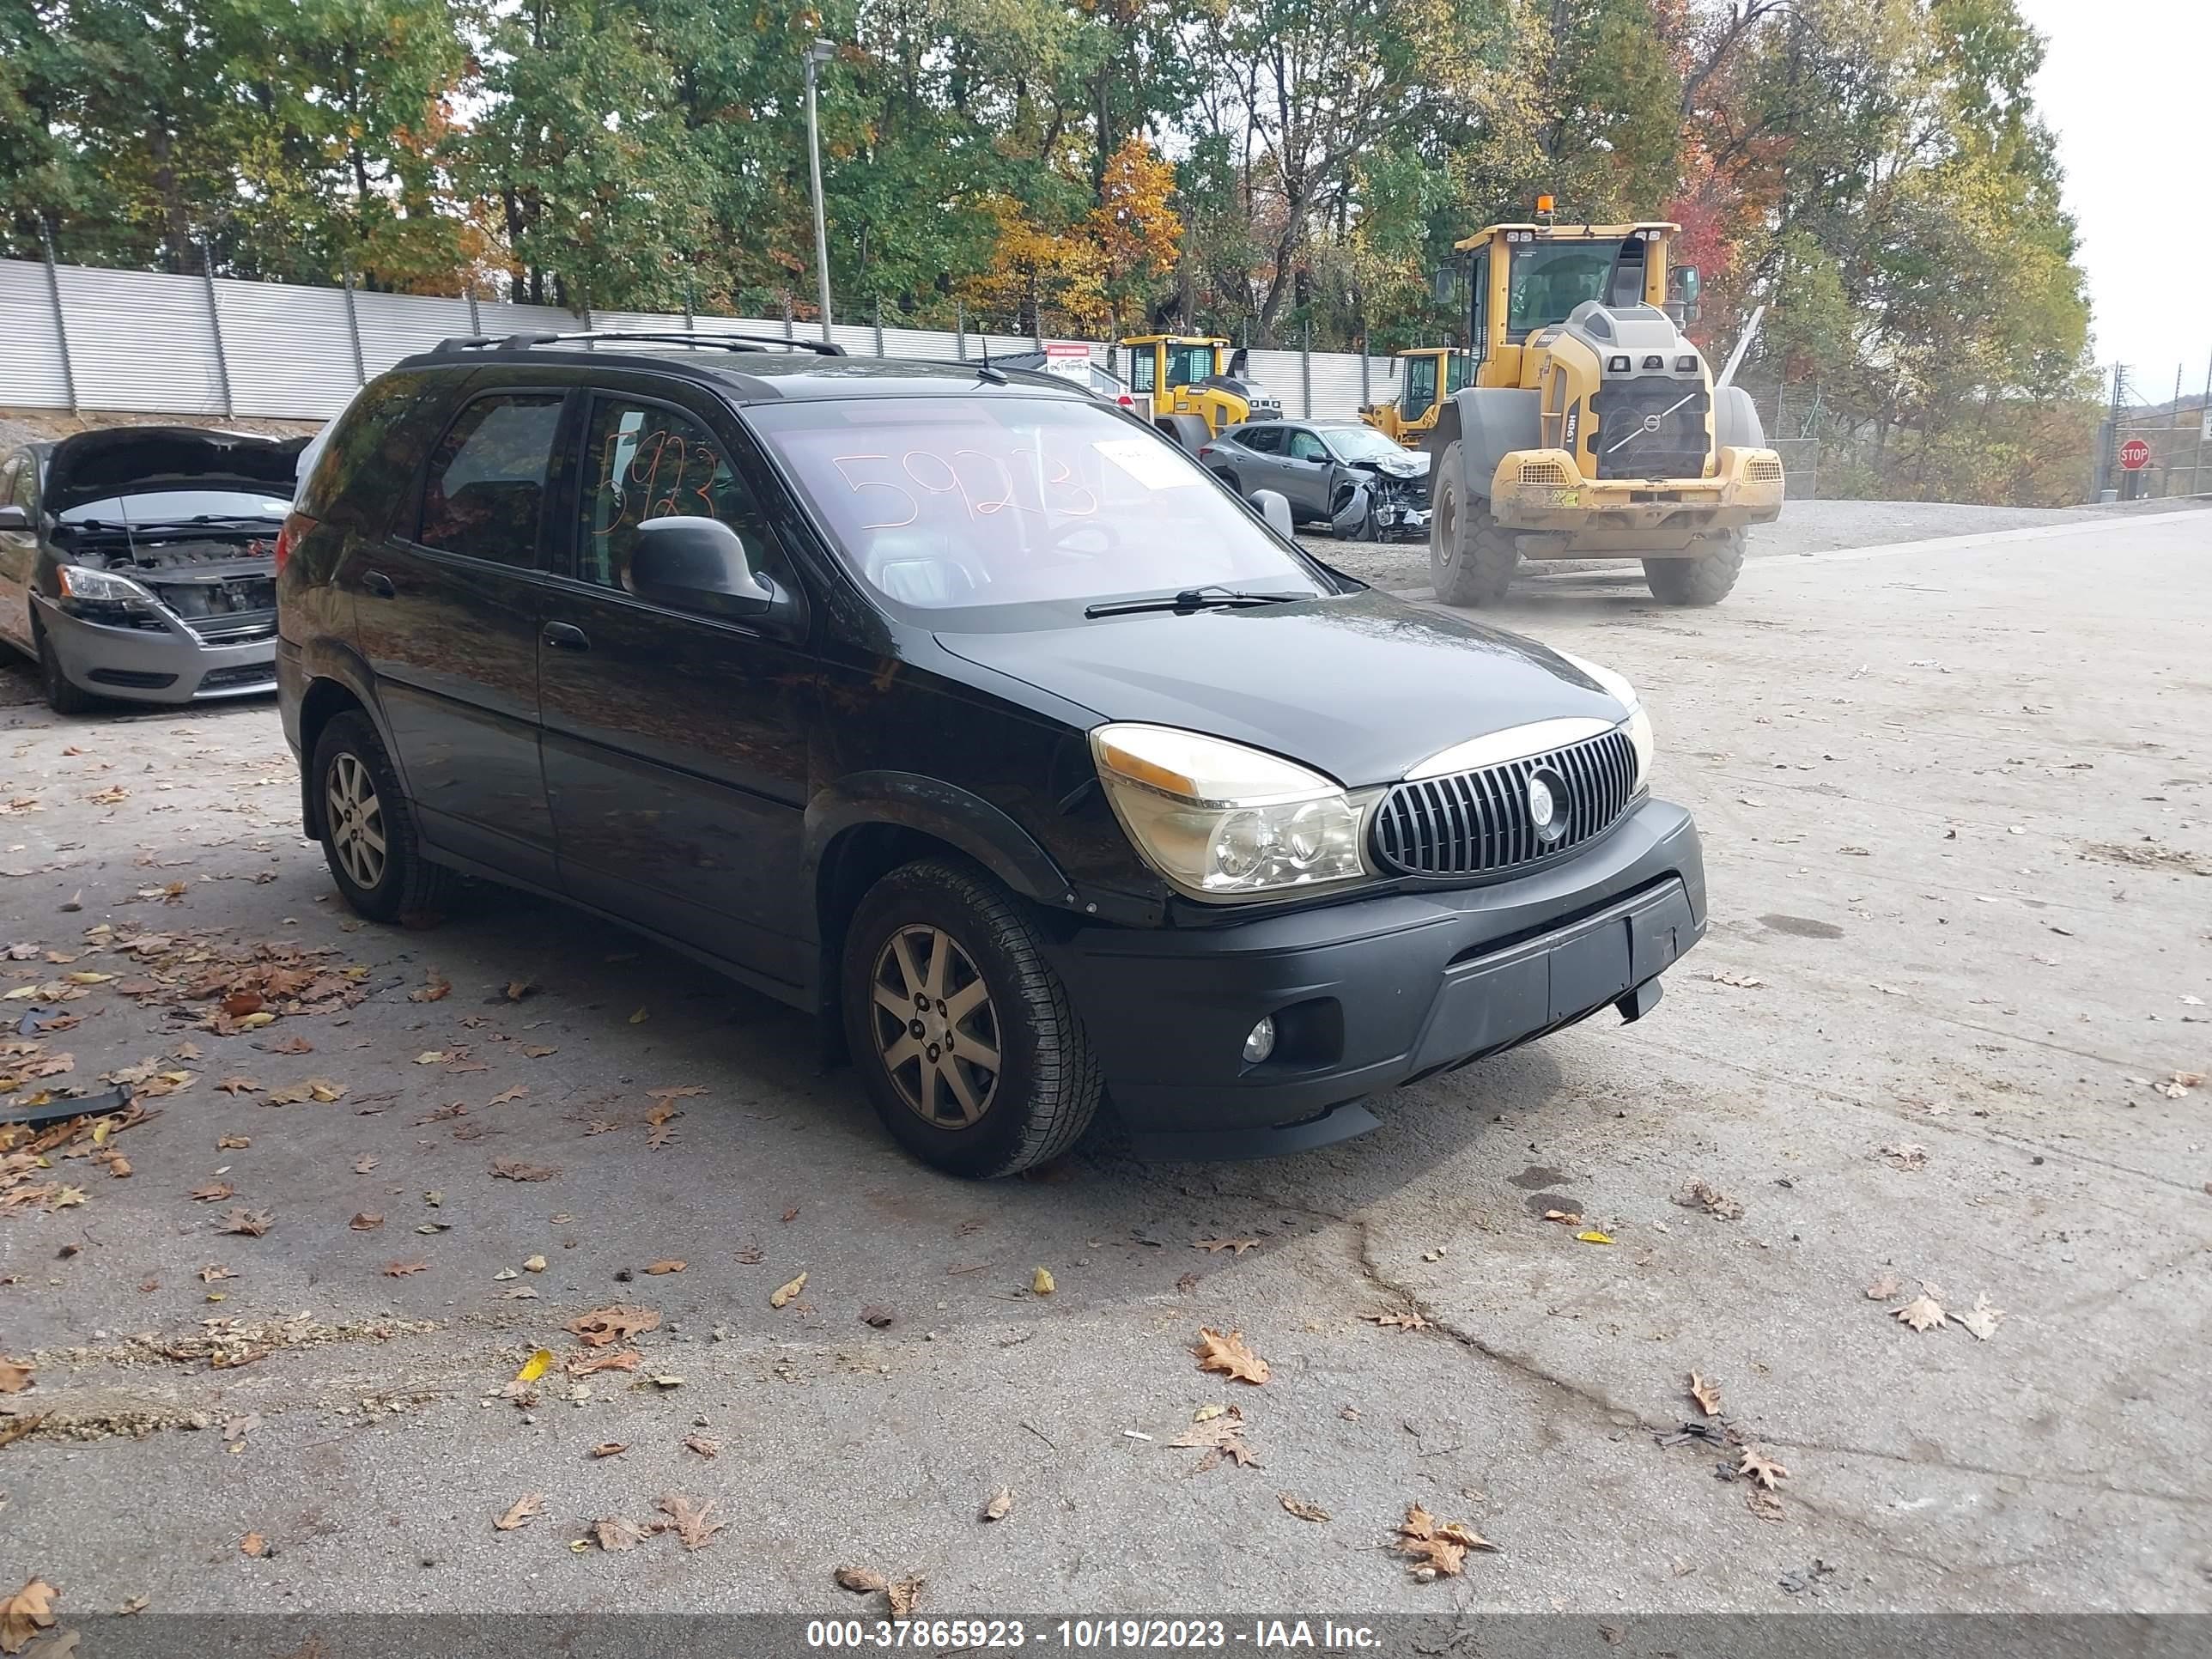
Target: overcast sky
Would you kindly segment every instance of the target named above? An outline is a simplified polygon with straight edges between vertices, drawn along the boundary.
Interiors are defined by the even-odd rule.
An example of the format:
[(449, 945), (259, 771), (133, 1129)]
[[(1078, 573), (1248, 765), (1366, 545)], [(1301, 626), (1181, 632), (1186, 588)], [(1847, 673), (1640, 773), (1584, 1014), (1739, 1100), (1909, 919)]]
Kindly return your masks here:
[(2208, 97), (2208, 70), (2212, 70), (2212, 0), (2017, 0), (2021, 12), (2048, 40), (2048, 57), (2035, 87), (2043, 118), (2055, 130), (2066, 175), (2065, 199), (2080, 228), (2093, 307), (2094, 350), (2100, 365), (2124, 362), (2146, 401), (2162, 402), (2172, 397), (2176, 368), (2182, 368), (2185, 393), (2203, 392), (2212, 337), (2212, 207), (2204, 184), (2212, 163), (2212, 97)]

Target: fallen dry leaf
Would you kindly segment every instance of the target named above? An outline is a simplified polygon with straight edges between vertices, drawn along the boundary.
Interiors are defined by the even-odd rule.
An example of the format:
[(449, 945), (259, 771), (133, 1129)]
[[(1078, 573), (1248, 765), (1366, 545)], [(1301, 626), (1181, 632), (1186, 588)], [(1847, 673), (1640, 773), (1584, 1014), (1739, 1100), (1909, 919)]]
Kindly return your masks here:
[(1206, 1449), (1192, 1473), (1205, 1474), (1218, 1466), (1225, 1456), (1240, 1467), (1261, 1467), (1257, 1454), (1243, 1437), (1248, 1426), (1239, 1407), (1203, 1408), (1196, 1416), (1194, 1427), (1166, 1444), (1173, 1448), (1203, 1448)]
[(495, 1177), (520, 1182), (537, 1182), (553, 1179), (562, 1172), (558, 1168), (536, 1165), (513, 1160), (494, 1161), (489, 1172)]
[(1580, 1212), (1562, 1211), (1556, 1209), (1547, 1209), (1540, 1218), (1546, 1222), (1578, 1227), (1582, 1224), (1583, 1218)]
[(705, 1437), (696, 1434), (686, 1437), (683, 1443), (685, 1448), (705, 1458), (711, 1459), (718, 1457), (720, 1449), (719, 1443)]
[(240, 1134), (224, 1134), (218, 1137), (217, 1150), (238, 1150), (251, 1147), (250, 1137)]
[(548, 1267), (547, 1259), (542, 1255), (534, 1255), (525, 1259), (521, 1265), (525, 1271), (532, 1273), (544, 1273)]
[(1705, 1415), (1717, 1417), (1722, 1410), (1722, 1394), (1718, 1382), (1704, 1377), (1700, 1373), (1693, 1371), (1689, 1374), (1686, 1388), (1690, 1396)]
[(261, 1558), (266, 1554), (268, 1547), (266, 1539), (257, 1531), (250, 1531), (240, 1540), (239, 1548), (242, 1554), (250, 1558)]
[(506, 1103), (523, 1098), (528, 1095), (528, 1089), (522, 1085), (514, 1085), (505, 1090), (491, 1097), (487, 1104), (492, 1106)]
[(672, 1492), (661, 1495), (655, 1505), (669, 1517), (684, 1550), (690, 1551), (704, 1547), (726, 1525), (722, 1521), (710, 1520), (714, 1502), (697, 1503), (684, 1494)]
[(1903, 1281), (1896, 1273), (1885, 1271), (1864, 1288), (1863, 1294), (1868, 1300), (1886, 1301), (1895, 1296), (1902, 1287)]
[(210, 1263), (204, 1266), (198, 1273), (203, 1282), (210, 1283), (238, 1277), (234, 1272), (219, 1264)]
[(603, 1459), (620, 1455), (629, 1449), (627, 1443), (610, 1441), (599, 1443), (590, 1448), (588, 1455), (594, 1459)]
[(993, 1492), (979, 1512), (978, 1519), (984, 1522), (994, 1522), (1003, 1519), (1011, 1512), (1013, 1503), (1013, 1493), (1009, 1486), (1001, 1486)]
[(593, 1523), (594, 1534), (601, 1549), (608, 1552), (626, 1551), (659, 1528), (647, 1528), (627, 1520), (617, 1517), (600, 1518)]
[(1741, 1202), (1699, 1179), (1692, 1182), (1684, 1192), (1674, 1196), (1673, 1201), (1680, 1206), (1702, 1210), (1705, 1213), (1721, 1219), (1740, 1219), (1745, 1212)]
[(1574, 1235), (1577, 1241), (1595, 1245), (1613, 1245), (1616, 1242), (1611, 1236), (1599, 1230), (1590, 1229)]
[(375, 1231), (383, 1225), (385, 1218), (381, 1212), (356, 1212), (349, 1223), (349, 1230), (362, 1231)]
[(1419, 1331), (1431, 1328), (1431, 1323), (1417, 1309), (1408, 1309), (1387, 1313), (1362, 1316), (1364, 1319), (1383, 1328)]
[(37, 1634), (53, 1626), (52, 1602), (61, 1593), (53, 1586), (35, 1576), (20, 1590), (0, 1601), (0, 1653), (13, 1655), (21, 1653)]
[(771, 1307), (780, 1310), (792, 1302), (804, 1289), (808, 1275), (805, 1272), (801, 1272), (798, 1276), (780, 1287), (771, 1294)]
[(492, 1523), (496, 1530), (507, 1531), (518, 1529), (542, 1511), (543, 1496), (537, 1493), (527, 1493), (519, 1498), (511, 1508)]
[(926, 1580), (917, 1576), (890, 1583), (885, 1588), (889, 1612), (894, 1620), (908, 1619), (919, 1601)]
[(883, 1575), (870, 1568), (847, 1565), (836, 1568), (835, 1579), (839, 1587), (853, 1593), (866, 1594), (887, 1589), (888, 1584)]
[(1747, 1445), (1741, 1450), (1737, 1473), (1749, 1477), (1761, 1487), (1769, 1491), (1776, 1490), (1789, 1475), (1789, 1471), (1759, 1448)]
[(1993, 1336), (1999, 1322), (2004, 1316), (2004, 1310), (1991, 1304), (1985, 1295), (1978, 1295), (1973, 1306), (1966, 1313), (1951, 1316), (1956, 1322), (1979, 1340), (1988, 1340)]
[(1239, 1256), (1247, 1251), (1260, 1245), (1261, 1240), (1252, 1237), (1227, 1238), (1207, 1237), (1194, 1240), (1193, 1248), (1216, 1254), (1226, 1249)]
[(409, 1000), (422, 1003), (441, 1001), (449, 994), (452, 989), (451, 981), (434, 969), (428, 970), (426, 985), (409, 994)]
[(1051, 1273), (1041, 1265), (1034, 1270), (1030, 1288), (1033, 1294), (1039, 1296), (1053, 1295), (1056, 1290), (1056, 1283)]
[(642, 1355), (635, 1349), (623, 1349), (588, 1356), (579, 1357), (569, 1361), (564, 1369), (570, 1376), (580, 1376), (610, 1370), (636, 1371), (641, 1364)]
[(533, 1058), (547, 1057), (557, 1053), (557, 1048), (550, 1046), (526, 1045), (522, 1045), (521, 1051), (526, 1057)]
[(258, 1091), (262, 1086), (258, 1081), (243, 1076), (230, 1076), (221, 1079), (214, 1085), (216, 1090), (234, 1097), (246, 1093)]
[(1722, 971), (1710, 974), (1707, 977), (1714, 982), (1738, 988), (1754, 988), (1763, 987), (1764, 981), (1759, 976), (1732, 971)]
[(1461, 1522), (1439, 1522), (1418, 1504), (1408, 1505), (1404, 1520), (1393, 1541), (1393, 1547), (1410, 1560), (1408, 1573), (1424, 1583), (1440, 1577), (1460, 1576), (1467, 1553), (1472, 1550), (1495, 1552), (1498, 1547)]
[(266, 1234), (273, 1224), (273, 1218), (270, 1212), (247, 1211), (242, 1208), (234, 1208), (222, 1218), (216, 1226), (217, 1232), (258, 1237)]
[(0, 1354), (0, 1394), (13, 1394), (21, 1392), (30, 1385), (34, 1375), (34, 1367), (28, 1362), (16, 1360)]
[(368, 1174), (378, 1167), (380, 1160), (374, 1155), (363, 1154), (356, 1158), (352, 1166), (355, 1172), (358, 1174)]
[(1891, 1310), (1893, 1316), (1917, 1333), (1942, 1326), (1947, 1322), (1944, 1310), (1934, 1298), (1923, 1293), (1901, 1307)]
[(384, 1275), (397, 1278), (427, 1271), (430, 1264), (426, 1261), (397, 1261), (387, 1264), (382, 1270)]
[(680, 1273), (685, 1270), (687, 1264), (684, 1260), (676, 1259), (657, 1261), (648, 1265), (642, 1270), (648, 1275), (663, 1275)]
[(1755, 1486), (1746, 1494), (1746, 1507), (1756, 1516), (1765, 1522), (1778, 1523), (1785, 1519), (1786, 1512), (1781, 1500), (1775, 1494)]
[(580, 1315), (562, 1328), (580, 1338), (587, 1346), (602, 1347), (659, 1328), (662, 1318), (657, 1310), (617, 1304)]
[(1287, 1492), (1281, 1492), (1278, 1493), (1279, 1502), (1285, 1511), (1301, 1520), (1315, 1522), (1326, 1522), (1331, 1519), (1330, 1514), (1316, 1504)]
[(227, 1200), (234, 1195), (234, 1188), (226, 1182), (216, 1181), (207, 1183), (193, 1189), (189, 1196), (195, 1201), (213, 1202)]
[(1253, 1352), (1244, 1342), (1240, 1331), (1232, 1331), (1226, 1338), (1210, 1328), (1201, 1328), (1199, 1345), (1191, 1350), (1199, 1359), (1200, 1371), (1219, 1373), (1256, 1386), (1267, 1382), (1270, 1370), (1266, 1361)]
[(1903, 1170), (1916, 1171), (1925, 1167), (1928, 1160), (1928, 1149), (1919, 1143), (1899, 1143), (1881, 1146), (1879, 1155), (1893, 1167)]

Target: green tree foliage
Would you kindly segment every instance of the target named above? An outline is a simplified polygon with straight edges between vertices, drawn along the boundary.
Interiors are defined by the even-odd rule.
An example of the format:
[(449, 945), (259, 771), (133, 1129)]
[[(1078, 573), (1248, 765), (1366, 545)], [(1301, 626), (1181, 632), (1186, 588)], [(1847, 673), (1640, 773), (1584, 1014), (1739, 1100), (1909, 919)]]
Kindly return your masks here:
[(2028, 90), (2044, 47), (2010, 0), (820, 0), (817, 12), (714, 0), (0, 0), (0, 233), (11, 255), (36, 258), (48, 235), (64, 260), (315, 283), (500, 295), (597, 311), (694, 307), (811, 314), (814, 289), (800, 53), (817, 36), (837, 43), (819, 97), (831, 271), (842, 313), (942, 327), (959, 312), (1001, 329), (1208, 328), (1253, 343), (1390, 349), (1460, 336), (1465, 297), (1451, 289), (1455, 241), (1553, 193), (1566, 218), (1679, 220), (1678, 251), (1709, 277), (1701, 338), (1725, 349), (1755, 304), (1768, 309), (1746, 381), (1829, 454), (1828, 476), (1872, 491), (2052, 500), (2079, 484), (2088, 316), (2052, 144)]

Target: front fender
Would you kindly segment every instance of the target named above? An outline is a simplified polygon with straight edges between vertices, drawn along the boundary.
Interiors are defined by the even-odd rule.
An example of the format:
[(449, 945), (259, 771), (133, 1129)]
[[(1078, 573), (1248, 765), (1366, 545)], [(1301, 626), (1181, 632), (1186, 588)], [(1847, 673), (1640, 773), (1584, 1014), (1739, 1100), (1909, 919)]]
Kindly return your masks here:
[(1506, 453), (1538, 447), (1540, 427), (1539, 392), (1512, 388), (1468, 387), (1453, 395), (1440, 414), (1431, 443), (1431, 452), (1439, 457), (1455, 437), (1461, 442), (1462, 485), (1469, 497), (1487, 500), (1492, 476)]
[(981, 797), (939, 779), (883, 769), (852, 775), (818, 792), (805, 809), (803, 835), (804, 866), (810, 874), (817, 871), (830, 845), (846, 830), (865, 823), (889, 823), (933, 836), (974, 859), (1013, 890), (1052, 908), (1070, 908), (1078, 903), (1076, 891), (1055, 861), (1013, 818)]

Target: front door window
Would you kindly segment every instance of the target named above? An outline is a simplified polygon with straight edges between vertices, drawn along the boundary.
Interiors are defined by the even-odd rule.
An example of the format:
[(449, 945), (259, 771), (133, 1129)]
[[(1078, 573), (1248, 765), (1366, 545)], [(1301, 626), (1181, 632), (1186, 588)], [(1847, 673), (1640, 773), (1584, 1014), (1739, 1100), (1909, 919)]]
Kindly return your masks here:
[(717, 518), (738, 532), (756, 572), (766, 568), (764, 526), (753, 494), (729, 462), (725, 447), (697, 422), (664, 405), (604, 397), (595, 403), (588, 429), (586, 489), (576, 574), (580, 580), (603, 586), (624, 588), (638, 526), (654, 518), (684, 514)]
[(1408, 420), (1419, 418), (1433, 404), (1436, 396), (1436, 358), (1424, 356), (1405, 359), (1405, 392), (1401, 402), (1401, 416)]

